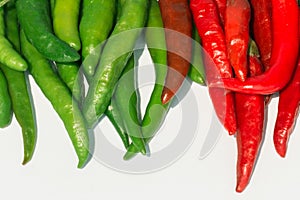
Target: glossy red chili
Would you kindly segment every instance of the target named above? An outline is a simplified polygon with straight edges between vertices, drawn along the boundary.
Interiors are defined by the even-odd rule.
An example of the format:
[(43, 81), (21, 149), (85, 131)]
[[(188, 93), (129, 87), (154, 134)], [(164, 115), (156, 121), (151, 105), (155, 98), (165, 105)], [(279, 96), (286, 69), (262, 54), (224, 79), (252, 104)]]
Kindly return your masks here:
[(249, 36), (250, 10), (250, 5), (247, 0), (228, 0), (226, 6), (224, 26), (226, 43), (230, 63), (234, 70), (236, 76), (240, 81), (245, 81), (247, 76), (247, 56), (248, 50)]
[[(264, 125), (264, 113), (265, 109), (264, 96), (262, 95), (254, 95), (250, 94), (236, 93), (235, 97), (236, 99), (236, 105), (237, 123), (238, 127), (236, 136), (238, 149), (237, 170), (237, 180), (236, 191), (241, 192), (245, 189), (248, 184), (250, 180), (251, 175), (253, 172), (255, 162), (262, 142)], [(263, 70), (262, 65), (258, 58), (254, 56), (249, 56), (249, 63), (250, 75), (253, 76), (261, 74)]]
[(279, 91), (287, 85), (293, 74), (297, 62), (298, 54), (298, 40), (299, 42), (298, 33), (298, 8), (296, 0), (272, 0), (272, 37), (273, 35), (272, 50), (269, 70), (261, 75), (254, 77), (247, 78), (247, 80), (243, 82), (237, 79), (217, 79), (208, 86), (213, 87), (224, 87), (231, 90), (244, 93), (257, 94), (272, 94)]
[(227, 0), (214, 0), (218, 8), (218, 11), (220, 19), (222, 24), (224, 24), (225, 15), (226, 5)]
[[(221, 24), (216, 3), (212, 0), (191, 0), (190, 5), (195, 23), (200, 36), (201, 37), (202, 45), (206, 52), (203, 52), (206, 76), (207, 82), (210, 83), (216, 77), (228, 78), (233, 77), (233, 73), (227, 56), (227, 51), (225, 43), (225, 36)], [(213, 88), (209, 87), (209, 93), (216, 113), (219, 119), (224, 126), (230, 134), (234, 134), (236, 131), (236, 123), (233, 92), (228, 91), (221, 88)]]
[(300, 57), (298, 60), (298, 65), (292, 81), (280, 92), (279, 97), (278, 112), (276, 121), (275, 126), (273, 138), (275, 148), (277, 152), (281, 157), (285, 157), (287, 149), (287, 145), (289, 137), (293, 131), (296, 121), (299, 108), (300, 100)]
[(166, 36), (167, 51), (167, 60), (169, 68), (165, 82), (165, 86), (162, 93), (161, 98), (163, 104), (168, 103), (176, 93), (182, 84), (189, 70), (190, 66), (190, 62), (192, 54), (192, 19), (189, 7), (188, 0), (160, 0), (159, 4), (163, 21)]
[(271, 16), (272, 2), (269, 0), (250, 0), (252, 8), (252, 21), (253, 37), (258, 47), (260, 56), (260, 59), (264, 67), (264, 71), (267, 71), (270, 67), (270, 62), (272, 46), (272, 31)]

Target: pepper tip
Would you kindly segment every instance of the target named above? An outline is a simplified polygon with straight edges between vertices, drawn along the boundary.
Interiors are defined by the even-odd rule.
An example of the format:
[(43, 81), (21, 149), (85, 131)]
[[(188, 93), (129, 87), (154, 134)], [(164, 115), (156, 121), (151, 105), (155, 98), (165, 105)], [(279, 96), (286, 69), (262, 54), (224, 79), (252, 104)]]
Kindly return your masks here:
[(162, 104), (166, 104), (173, 98), (174, 94), (172, 91), (167, 88), (164, 88), (163, 92), (162, 93), (161, 98)]

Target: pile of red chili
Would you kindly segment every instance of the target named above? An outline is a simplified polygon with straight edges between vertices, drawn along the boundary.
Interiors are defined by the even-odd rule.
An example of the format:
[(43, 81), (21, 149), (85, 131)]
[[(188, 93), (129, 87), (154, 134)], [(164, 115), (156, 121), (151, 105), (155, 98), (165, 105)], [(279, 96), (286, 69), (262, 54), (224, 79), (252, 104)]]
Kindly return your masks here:
[[(274, 145), (277, 152), (280, 156), (285, 157), (287, 149), (287, 143), (296, 121), (300, 99), (300, 71), (299, 40), (300, 35), (299, 10), (296, 0), (221, 0), (190, 0), (189, 3), (194, 23), (198, 31), (203, 49), (202, 55), (205, 69), (206, 81), (216, 114), (230, 135), (236, 136), (238, 154), (237, 163), (237, 179), (236, 192), (242, 192), (249, 183), (261, 145), (266, 123), (265, 117), (268, 104), (274, 94), (279, 94), (278, 112), (274, 132)], [(188, 0), (168, 1), (186, 4)], [(191, 21), (189, 22), (187, 31), (189, 34)], [(188, 20), (183, 14), (182, 20)], [(178, 81), (176, 87), (183, 81)], [(173, 28), (169, 24), (167, 28)], [(164, 97), (168, 96), (165, 91)]]

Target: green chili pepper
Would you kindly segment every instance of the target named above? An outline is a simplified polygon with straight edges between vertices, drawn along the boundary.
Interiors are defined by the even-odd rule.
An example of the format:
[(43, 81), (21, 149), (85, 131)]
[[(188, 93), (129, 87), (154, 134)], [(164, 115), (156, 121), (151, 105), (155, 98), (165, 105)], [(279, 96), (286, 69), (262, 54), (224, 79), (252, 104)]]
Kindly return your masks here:
[(17, 16), (17, 12), (15, 6), (15, 0), (9, 0), (5, 7), (4, 5), (5, 13), (4, 11), (5, 28), (4, 33), (6, 37), (10, 42), (15, 50), (18, 52), (20, 52), (19, 29)]
[(1, 70), (0, 71), (0, 110), (0, 128), (2, 128), (7, 127), (11, 122), (12, 116), (12, 112), (11, 99), (8, 90), (7, 81)]
[[(113, 125), (120, 137), (122, 141), (125, 148), (127, 149), (129, 145), (129, 137), (125, 130), (123, 122), (122, 117), (119, 110), (115, 104), (115, 101), (110, 101), (110, 103), (105, 112), (105, 114)], [(124, 0), (117, 0), (117, 20), (119, 20), (121, 11), (122, 9), (122, 3), (124, 3)]]
[[(7, 80), (9, 93), (11, 98), (13, 111), (18, 122), (22, 129), (23, 140), (24, 156), (22, 164), (24, 165), (29, 162), (32, 158), (35, 148), (36, 141), (37, 137), (36, 130), (36, 125), (34, 112), (32, 99), (29, 93), (29, 88), (27, 84), (28, 82), (26, 73), (13, 70), (5, 66), (0, 66)], [(13, 1), (10, 1), (5, 8), (6, 35), (17, 51), (20, 51), (19, 33), (18, 26), (16, 10)]]
[[(122, 114), (117, 106), (117, 101), (115, 100), (111, 100), (111, 102), (107, 109), (105, 113), (106, 115), (114, 126), (122, 140), (124, 145), (126, 149), (129, 147), (129, 138), (127, 132), (125, 131), (125, 127), (123, 121), (124, 116), (122, 116)], [(117, 8), (118, 6), (117, 15), (117, 19), (118, 21), (120, 17), (122, 12), (122, 7), (124, 4), (125, 0), (118, 0)], [(122, 74), (121, 78), (128, 71), (127, 67), (132, 68), (134, 64), (133, 62), (133, 58), (130, 58), (131, 62), (128, 62), (126, 67), (125, 68), (122, 73)], [(137, 110), (138, 106), (136, 106), (136, 109), (132, 111), (137, 113), (134, 114), (139, 117), (139, 121), (135, 123), (137, 124), (141, 123), (140, 122), (140, 114), (136, 111), (139, 111), (139, 109)], [(133, 105), (137, 104), (137, 98), (131, 98), (129, 101), (130, 104)], [(131, 86), (131, 91), (134, 91), (134, 81), (132, 80), (128, 80), (129, 82), (129, 86)], [(119, 96), (121, 95), (116, 95), (117, 91), (116, 90), (112, 98), (112, 99), (116, 99), (115, 96)], [(137, 55), (135, 52), (136, 59), (135, 57), (134, 60), (139, 58), (141, 54)], [(138, 92), (136, 92), (135, 97), (139, 96), (138, 95)], [(137, 52), (138, 50), (134, 51)], [(129, 98), (128, 96), (127, 99)]]
[(119, 110), (119, 113), (122, 117), (124, 127), (126, 132), (129, 136), (131, 140), (134, 145), (141, 153), (146, 154), (146, 146), (143, 138), (141, 126), (140, 122), (139, 111), (138, 97), (135, 88), (135, 80), (134, 63), (134, 59), (133, 54), (127, 63), (127, 64), (117, 85), (113, 96), (111, 101), (114, 102)]
[(120, 114), (119, 110), (115, 102), (116, 101), (111, 101), (111, 102), (107, 108), (107, 109), (105, 112), (105, 114), (113, 125), (120, 137), (122, 141), (125, 148), (127, 149), (129, 146), (129, 139), (128, 135), (125, 130), (123, 122), (122, 117)]
[(82, 42), (82, 48), (83, 66), (83, 70), (88, 79), (94, 74), (99, 58), (101, 51), (102, 45), (109, 35), (113, 27), (114, 23), (114, 18), (116, 11), (116, 0), (83, 0), (83, 4), (82, 15), (80, 23), (80, 35)]
[(12, 45), (7, 39), (5, 36), (5, 30), (4, 15), (4, 11), (3, 7), (0, 7), (0, 25), (1, 23), (0, 32), (0, 62), (10, 68), (20, 71), (25, 71), (27, 68), (28, 67), (26, 62), (21, 56), (18, 52), (15, 51)]
[(141, 32), (141, 28), (145, 25), (148, 8), (148, 0), (126, 0), (122, 9), (122, 12), (112, 33), (112, 36), (108, 40), (103, 50), (101, 59), (89, 88), (83, 107), (83, 111), (89, 127), (91, 128), (104, 113), (112, 97), (114, 88), (128, 60), (132, 54), (136, 39), (137, 39)]
[(56, 36), (67, 43), (77, 51), (81, 49), (81, 43), (79, 35), (78, 26), (79, 15), (81, 0), (55, 0), (54, 2), (53, 15), (52, 17), (53, 21), (53, 29)]
[(17, 0), (16, 3), (17, 12), (19, 21), (22, 28), (23, 28), (27, 38), (29, 41), (42, 55), (51, 60), (59, 62), (70, 62), (79, 60), (80, 56), (75, 49), (71, 47), (66, 43), (59, 39), (54, 35), (52, 31), (52, 27), (50, 15), (50, 8), (48, 0)]
[(200, 41), (200, 37), (197, 30), (195, 26), (193, 26), (193, 40), (194, 38), (193, 45), (193, 52), (192, 56), (191, 65), (188, 75), (188, 76), (192, 81), (198, 83), (202, 85), (205, 85), (205, 74), (203, 62), (201, 55), (202, 55)]
[(81, 168), (85, 165), (89, 157), (89, 143), (88, 132), (86, 128), (85, 122), (78, 105), (76, 101), (74, 101), (70, 92), (66, 85), (65, 85), (53, 70), (49, 61), (42, 56), (29, 42), (26, 38), (25, 33), (21, 30), (21, 49), (23, 54), (27, 60), (29, 64), (29, 70), (35, 81), (42, 91), (46, 97), (51, 103), (54, 109), (62, 120), (72, 142), (76, 152), (79, 160), (78, 167)]
[(73, 62), (71, 63), (56, 63), (57, 71), (59, 76), (66, 85), (67, 85), (71, 92), (74, 98), (78, 103), (80, 106), (84, 97), (84, 92), (83, 77), (79, 69), (79, 65), (77, 62)]
[[(170, 106), (170, 102), (166, 104), (162, 104), (161, 100), (161, 96), (164, 85), (165, 78), (167, 73), (167, 57), (165, 35), (163, 28), (163, 24), (158, 3), (156, 0), (152, 0), (151, 4), (148, 18), (147, 27), (145, 34), (146, 41), (149, 48), (150, 55), (155, 65), (155, 72), (156, 78), (155, 85), (153, 90), (144, 115), (142, 123), (142, 132), (146, 143), (149, 143), (162, 124), (166, 116)], [(135, 146), (131, 144), (128, 149), (126, 154), (124, 155), (124, 159), (127, 160), (131, 158), (139, 152)]]
[[(81, 0), (70, 1), (70, 0), (65, 1), (59, 0), (51, 0), (50, 2), (51, 6), (53, 25), (54, 32), (57, 37), (68, 44), (76, 50), (80, 50), (81, 44), (79, 36), (78, 25), (79, 12), (80, 8)], [(54, 64), (60, 77), (70, 90), (75, 100), (81, 105), (84, 95), (83, 78), (81, 75), (79, 68), (80, 67), (78, 62), (71, 62), (65, 63), (57, 62)]]
[(28, 91), (27, 80), (27, 75), (23, 72), (19, 72), (11, 69), (4, 66), (0, 66), (7, 80), (9, 93), (11, 98), (13, 111), (18, 122), (22, 129), (23, 141), (24, 156), (22, 164), (24, 165), (31, 160), (34, 153), (37, 136), (35, 118), (32, 101)]

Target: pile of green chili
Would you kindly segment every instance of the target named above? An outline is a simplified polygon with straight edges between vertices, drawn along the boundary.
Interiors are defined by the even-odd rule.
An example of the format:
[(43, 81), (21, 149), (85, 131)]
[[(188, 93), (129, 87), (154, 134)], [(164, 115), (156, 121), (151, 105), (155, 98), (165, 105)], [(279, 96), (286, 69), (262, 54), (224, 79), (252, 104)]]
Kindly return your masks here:
[[(37, 124), (35, 118), (34, 100), (31, 95), (28, 77), (32, 77), (61, 119), (72, 143), (78, 158), (78, 167), (82, 168), (86, 165), (90, 157), (89, 146), (90, 145), (88, 132), (93, 130), (105, 115), (110, 120), (124, 145), (125, 154), (123, 159), (129, 159), (138, 153), (147, 154), (149, 150), (148, 144), (162, 124), (170, 108), (171, 102), (162, 104), (161, 98), (167, 73), (167, 47), (162, 16), (158, 1), (154, 0), (81, 0), (10, 0), (1, 2), (0, 17), (0, 127), (7, 127), (15, 117), (22, 129), (24, 148), (24, 157), (23, 164), (27, 163), (33, 158), (37, 136)], [(156, 80), (144, 116), (141, 116), (140, 105), (136, 74), (138, 69), (135, 62), (134, 51), (142, 53), (145, 49), (149, 51), (154, 65)], [(204, 73), (200, 56), (191, 56), (188, 61), (192, 67), (189, 73), (189, 77), (196, 82), (204, 85)], [(200, 53), (198, 33), (194, 27), (194, 35), (197, 42), (193, 44), (195, 55)], [(142, 49), (135, 49), (138, 38), (142, 38), (145, 43)]]

